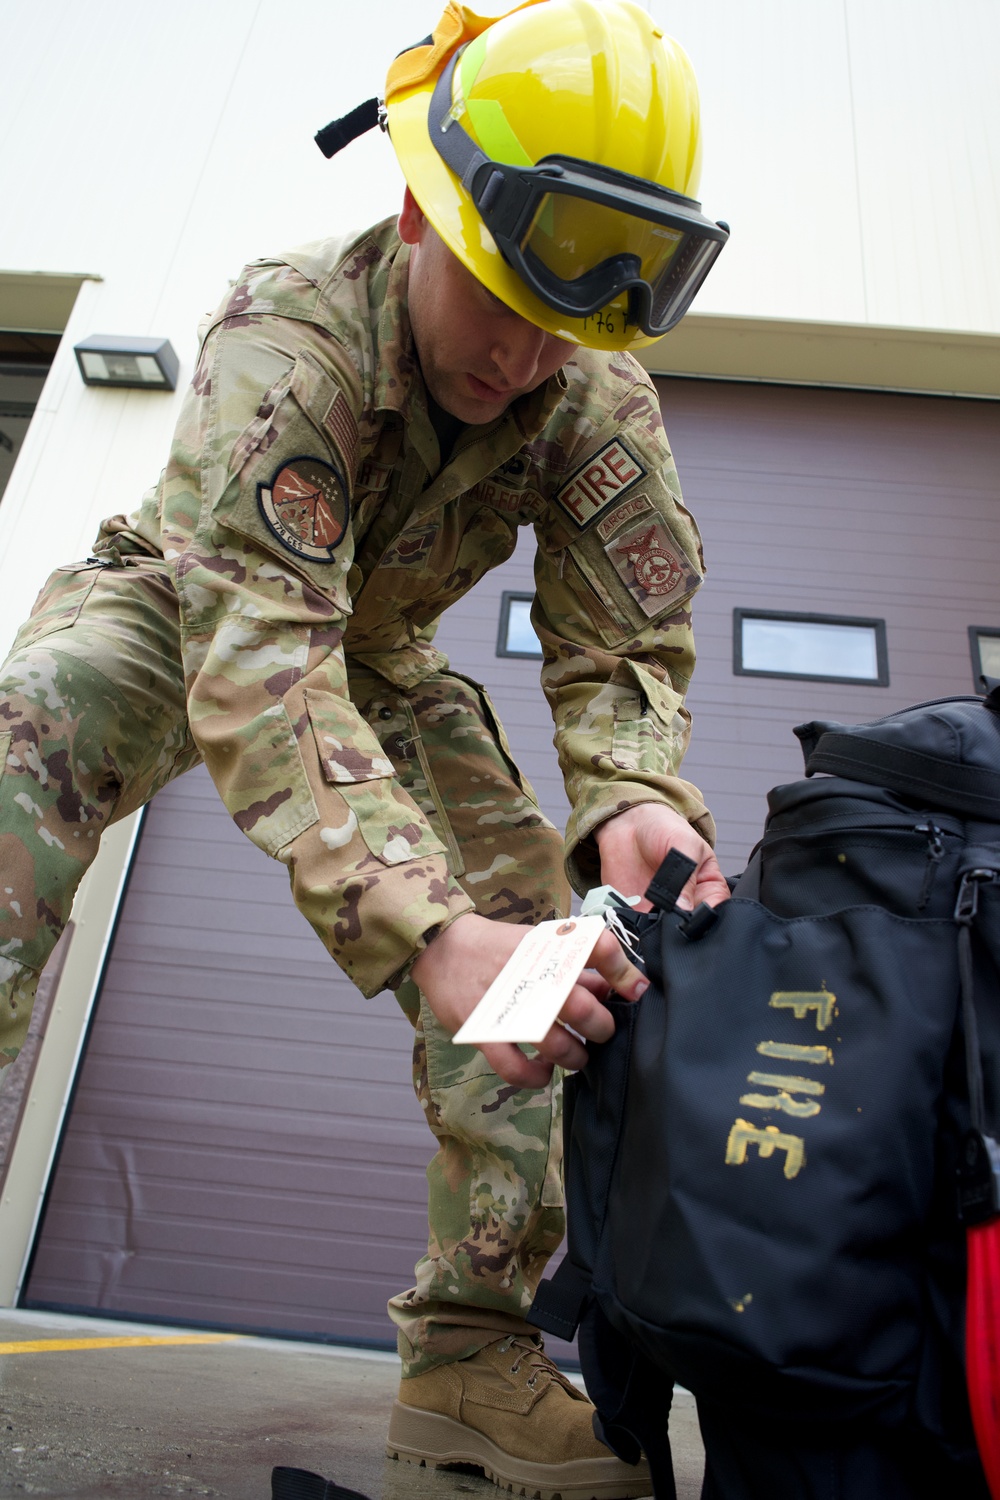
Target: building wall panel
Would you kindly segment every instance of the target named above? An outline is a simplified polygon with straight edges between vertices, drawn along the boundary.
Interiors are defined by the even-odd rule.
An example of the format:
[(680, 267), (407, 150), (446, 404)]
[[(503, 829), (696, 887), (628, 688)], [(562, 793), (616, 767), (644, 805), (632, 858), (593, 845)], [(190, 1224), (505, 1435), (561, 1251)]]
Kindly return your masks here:
[[(925, 699), (972, 691), (967, 625), (1000, 623), (996, 580), (1000, 554), (1000, 430), (992, 403), (677, 381), (661, 383), (661, 402), (687, 501), (699, 520), (705, 541), (709, 572), (695, 611), (699, 664), (689, 701), (696, 724), (686, 772), (702, 789), (720, 824), (720, 851), (727, 874), (738, 871), (761, 828), (764, 795), (771, 785), (801, 776), (801, 756), (791, 726), (819, 716), (861, 721)], [(732, 610), (737, 607), (886, 619), (891, 683), (885, 688), (732, 675)]]

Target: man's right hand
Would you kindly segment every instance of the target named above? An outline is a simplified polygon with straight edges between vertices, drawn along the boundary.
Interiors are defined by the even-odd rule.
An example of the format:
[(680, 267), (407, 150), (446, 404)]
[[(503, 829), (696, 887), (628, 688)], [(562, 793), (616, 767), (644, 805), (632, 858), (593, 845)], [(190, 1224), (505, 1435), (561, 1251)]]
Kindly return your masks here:
[[(649, 983), (629, 959), (613, 934), (607, 930), (599, 937), (589, 961), (591, 968), (579, 977), (561, 1010), (559, 1020), (537, 1046), (538, 1057), (529, 1059), (519, 1047), (511, 1043), (486, 1044), (480, 1048), (497, 1075), (519, 1088), (541, 1088), (550, 1080), (554, 1064), (573, 1071), (586, 1063), (586, 1046), (565, 1027), (571, 1027), (580, 1037), (597, 1042), (607, 1041), (614, 1032), (613, 1019), (601, 1000), (611, 988), (626, 999), (638, 999)], [(526, 935), (529, 928), (493, 921), (468, 912), (446, 927), (415, 960), (411, 973), (438, 1019), (452, 1035), (463, 1024)]]

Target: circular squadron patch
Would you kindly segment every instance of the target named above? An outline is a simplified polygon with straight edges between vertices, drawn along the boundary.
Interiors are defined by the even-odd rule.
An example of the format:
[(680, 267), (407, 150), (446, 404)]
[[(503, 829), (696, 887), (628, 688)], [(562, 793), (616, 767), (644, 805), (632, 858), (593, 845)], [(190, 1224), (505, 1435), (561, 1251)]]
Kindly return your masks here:
[(258, 506), (269, 528), (287, 550), (304, 559), (324, 563), (330, 562), (347, 528), (349, 513), (349, 505), (343, 480), (335, 468), (324, 461), (310, 457), (298, 457), (287, 461), (279, 467), (268, 484), (258, 484)]

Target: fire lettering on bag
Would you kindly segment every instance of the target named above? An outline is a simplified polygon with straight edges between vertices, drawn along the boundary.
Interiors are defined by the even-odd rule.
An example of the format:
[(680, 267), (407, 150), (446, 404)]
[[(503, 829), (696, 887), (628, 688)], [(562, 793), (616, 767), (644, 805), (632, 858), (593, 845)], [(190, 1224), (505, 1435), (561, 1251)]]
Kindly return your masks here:
[(770, 1125), (760, 1128), (738, 1118), (732, 1126), (727, 1143), (725, 1160), (726, 1164), (742, 1165), (746, 1162), (748, 1146), (756, 1145), (762, 1159), (769, 1159), (776, 1150), (786, 1152), (783, 1170), (785, 1178), (791, 1179), (795, 1177), (805, 1162), (804, 1140), (799, 1136), (782, 1133), (776, 1126)]
[[(818, 1100), (825, 1094), (826, 1085), (816, 1079), (804, 1076), (753, 1070), (747, 1074), (747, 1082), (759, 1088), (772, 1089), (772, 1093), (744, 1093), (738, 1103), (748, 1108), (764, 1111), (778, 1111), (799, 1119), (807, 1119), (819, 1114), (822, 1106)], [(757, 1145), (761, 1159), (768, 1159), (779, 1149), (786, 1152), (784, 1175), (793, 1179), (805, 1163), (805, 1140), (801, 1136), (783, 1133), (774, 1125), (757, 1127), (738, 1117), (730, 1130), (724, 1159), (726, 1164), (745, 1165), (749, 1144)], [(819, 991), (780, 991), (771, 993), (768, 1004), (773, 1009), (790, 1011), (796, 1021), (807, 1021), (812, 1015), (817, 1031), (826, 1031), (836, 1013), (836, 995), (826, 989), (825, 983)], [(810, 1066), (833, 1066), (833, 1048), (820, 1044), (804, 1044), (764, 1040), (757, 1045), (757, 1052), (763, 1056)]]
[(794, 1094), (821, 1095), (825, 1092), (825, 1085), (811, 1079), (796, 1076), (766, 1073), (752, 1071), (748, 1076), (747, 1082), (758, 1086), (773, 1088), (778, 1091), (775, 1095), (747, 1094), (741, 1096), (739, 1102), (746, 1106), (763, 1109), (775, 1108), (797, 1118), (807, 1118), (819, 1113), (821, 1107), (815, 1098), (795, 1099)]
[(805, 1045), (765, 1041), (758, 1044), (757, 1051), (765, 1056), (791, 1061), (813, 1064), (833, 1063), (832, 1048), (820, 1045)]
[(810, 1010), (816, 1010), (816, 1029), (822, 1031), (828, 1027), (835, 1011), (836, 996), (824, 988), (817, 992), (802, 991), (776, 992), (771, 995), (769, 1005), (775, 1008), (790, 1008), (797, 1020), (805, 1019)]
[(555, 498), (579, 528), (584, 528), (597, 516), (605, 511), (621, 493), (646, 476), (646, 470), (621, 441), (616, 440), (607, 444), (587, 461), (558, 492)]

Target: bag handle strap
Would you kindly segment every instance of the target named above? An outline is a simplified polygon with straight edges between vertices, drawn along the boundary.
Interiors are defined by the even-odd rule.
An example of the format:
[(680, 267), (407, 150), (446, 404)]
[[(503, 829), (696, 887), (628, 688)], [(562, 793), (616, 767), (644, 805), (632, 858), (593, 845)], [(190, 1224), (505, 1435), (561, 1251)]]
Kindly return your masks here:
[[(886, 785), (892, 790), (922, 800), (930, 799), (936, 805), (956, 813), (993, 818), (1000, 798), (1000, 772), (956, 763), (852, 733), (842, 733), (827, 729), (810, 747), (801, 734), (806, 755), (805, 768), (807, 777), (820, 772)], [(989, 705), (1000, 712), (1000, 691), (998, 687), (997, 703)]]
[(590, 1275), (571, 1261), (568, 1254), (560, 1263), (553, 1275), (539, 1283), (531, 1307), (525, 1315), (527, 1321), (545, 1332), (568, 1341), (575, 1336), (591, 1291), (592, 1284)]

